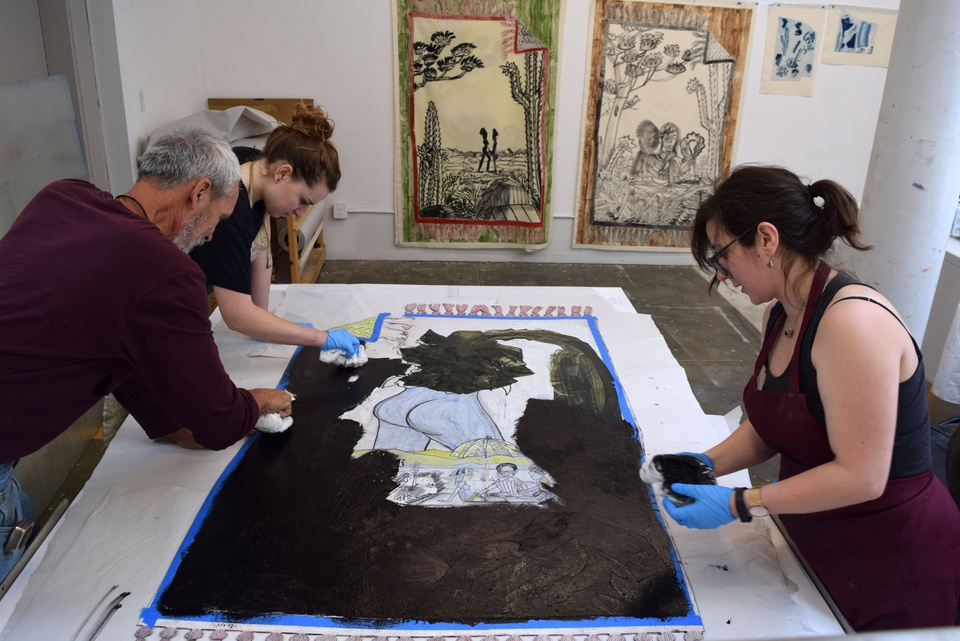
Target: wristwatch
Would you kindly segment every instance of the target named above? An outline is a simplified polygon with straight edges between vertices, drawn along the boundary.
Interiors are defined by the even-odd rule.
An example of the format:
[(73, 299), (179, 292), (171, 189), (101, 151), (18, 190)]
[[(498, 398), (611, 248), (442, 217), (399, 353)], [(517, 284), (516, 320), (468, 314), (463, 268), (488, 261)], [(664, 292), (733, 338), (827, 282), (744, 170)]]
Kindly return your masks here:
[(746, 491), (747, 505), (747, 510), (751, 517), (763, 517), (769, 515), (769, 511), (763, 504), (761, 498), (761, 487), (753, 487)]
[(735, 515), (741, 522), (748, 523), (752, 521), (752, 517), (749, 512), (744, 498), (747, 488), (743, 487), (736, 487), (734, 493), (734, 511)]

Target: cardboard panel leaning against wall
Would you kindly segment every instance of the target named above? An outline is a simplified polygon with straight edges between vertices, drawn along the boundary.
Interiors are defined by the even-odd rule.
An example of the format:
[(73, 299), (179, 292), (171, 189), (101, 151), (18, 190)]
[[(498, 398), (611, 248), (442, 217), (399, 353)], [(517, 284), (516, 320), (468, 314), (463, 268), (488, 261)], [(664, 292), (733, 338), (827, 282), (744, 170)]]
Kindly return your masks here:
[(68, 85), (65, 76), (50, 76), (0, 86), (0, 147), (3, 151), (0, 155), (0, 237), (10, 228), (23, 208), (41, 188), (58, 179), (71, 178), (87, 179), (88, 173), (81, 148)]

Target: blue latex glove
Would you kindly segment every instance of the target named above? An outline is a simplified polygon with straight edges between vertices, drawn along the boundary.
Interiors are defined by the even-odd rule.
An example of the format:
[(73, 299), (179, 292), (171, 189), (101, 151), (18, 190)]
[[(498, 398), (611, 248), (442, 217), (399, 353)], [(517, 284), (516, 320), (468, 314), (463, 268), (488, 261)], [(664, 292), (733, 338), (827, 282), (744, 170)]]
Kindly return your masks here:
[(711, 470), (715, 470), (714, 463), (712, 459), (704, 453), (685, 452), (681, 452), (677, 455), (686, 455), (691, 456), (699, 460), (709, 467)]
[(712, 529), (736, 520), (729, 507), (730, 496), (734, 492), (733, 488), (714, 485), (702, 485), (675, 483), (672, 486), (672, 491), (695, 499), (693, 503), (680, 507), (675, 506), (670, 500), (663, 500), (664, 508), (674, 521), (684, 526), (699, 529)]
[(348, 358), (356, 357), (358, 352), (360, 343), (358, 338), (345, 329), (333, 329), (328, 331), (328, 336), (325, 342), (321, 345), (321, 350), (331, 350), (335, 349), (343, 351)]

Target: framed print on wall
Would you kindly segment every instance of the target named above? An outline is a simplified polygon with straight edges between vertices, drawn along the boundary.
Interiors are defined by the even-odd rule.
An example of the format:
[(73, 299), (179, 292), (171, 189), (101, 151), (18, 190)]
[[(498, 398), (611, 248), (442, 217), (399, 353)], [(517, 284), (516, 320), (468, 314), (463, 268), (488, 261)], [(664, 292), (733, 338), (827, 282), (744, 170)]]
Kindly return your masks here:
[(626, 250), (687, 247), (693, 214), (716, 178), (729, 168), (746, 62), (753, 6), (743, 3), (725, 5), (685, 4), (616, 0), (597, 0), (592, 21), (586, 107), (574, 247)]
[(550, 173), (558, 44), (564, 0), (466, 1), (394, 0), (394, 27), (397, 61), (397, 118), (396, 243), (401, 246), (453, 248), (544, 248), (549, 240), (550, 202)]

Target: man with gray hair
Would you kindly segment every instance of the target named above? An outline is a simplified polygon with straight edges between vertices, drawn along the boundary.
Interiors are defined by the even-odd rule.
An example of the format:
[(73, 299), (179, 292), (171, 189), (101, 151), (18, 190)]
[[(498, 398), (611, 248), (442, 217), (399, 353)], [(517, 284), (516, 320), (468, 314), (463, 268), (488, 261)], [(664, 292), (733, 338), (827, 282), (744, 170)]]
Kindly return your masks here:
[(204, 274), (185, 252), (210, 238), (217, 223), (231, 214), (238, 196), (239, 163), (226, 141), (201, 130), (181, 130), (163, 136), (143, 155), (137, 184), (116, 198), (81, 180), (61, 180), (48, 185), (33, 198), (0, 242), (0, 419), (0, 578), (6, 575), (24, 550), (17, 525), (29, 516), (29, 504), (12, 475), (16, 461), (53, 440), (105, 395), (112, 394), (137, 420), (150, 438), (187, 433), (202, 446), (221, 450), (252, 432), (260, 414), (291, 414), (291, 395), (278, 389), (238, 389), (223, 368), (210, 326)]
[[(238, 160), (226, 141), (201, 129), (182, 129), (161, 137), (145, 152), (140, 162), (138, 183), (129, 191), (119, 196), (131, 210), (146, 217), (148, 209), (156, 209), (152, 220), (176, 246), (186, 252), (210, 239), (216, 223), (230, 215), (237, 198), (240, 170)], [(185, 220), (171, 219), (172, 210), (165, 206), (163, 195), (172, 195), (174, 189), (192, 184), (193, 191), (186, 195), (198, 208), (205, 193), (207, 198), (204, 215), (188, 216)], [(148, 200), (159, 198), (160, 202), (145, 205), (136, 195)], [(191, 210), (180, 210), (180, 214), (188, 214)]]

